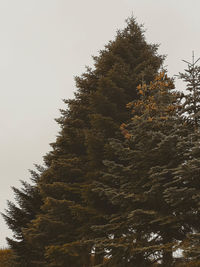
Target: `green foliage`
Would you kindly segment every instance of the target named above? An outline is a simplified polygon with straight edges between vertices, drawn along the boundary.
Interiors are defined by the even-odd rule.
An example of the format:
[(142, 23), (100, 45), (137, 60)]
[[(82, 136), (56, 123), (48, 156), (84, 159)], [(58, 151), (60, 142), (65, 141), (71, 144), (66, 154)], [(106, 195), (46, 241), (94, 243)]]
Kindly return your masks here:
[(183, 106), (183, 110), (182, 112), (185, 117), (185, 120), (187, 124), (188, 133), (187, 140), (180, 140), (178, 147), (182, 146), (184, 149), (182, 152), (183, 161), (176, 169), (172, 180), (168, 185), (169, 188), (166, 191), (166, 199), (173, 206), (180, 224), (181, 224), (186, 236), (179, 245), (183, 252), (184, 258), (190, 261), (193, 260), (198, 261), (200, 257), (200, 229), (199, 225), (200, 215), (200, 186), (199, 182), (200, 164), (200, 149), (199, 145), (200, 141), (200, 127), (199, 123), (200, 107), (199, 103), (200, 97), (200, 85), (199, 81), (200, 75), (200, 68), (193, 60), (192, 64), (188, 63), (188, 67), (183, 74), (180, 74), (180, 78), (187, 82), (187, 88), (188, 94), (184, 96)]
[[(188, 87), (189, 94), (184, 96), (173, 91), (173, 83), (163, 72), (159, 75), (148, 85), (144, 83), (138, 87), (139, 99), (132, 102), (127, 105), (131, 110), (133, 115), (130, 122), (121, 124), (121, 129), (125, 140), (110, 139), (110, 145), (112, 160), (103, 160), (107, 169), (103, 172), (102, 179), (94, 182), (92, 190), (94, 199), (98, 199), (97, 203), (104, 203), (105, 207), (112, 207), (113, 212), (107, 215), (107, 222), (92, 227), (99, 237), (96, 246), (102, 253), (106, 251), (106, 255), (109, 259), (106, 266), (193, 266), (198, 266), (200, 251), (199, 213), (200, 193), (199, 177), (200, 169), (200, 144), (198, 99), (199, 91), (198, 81), (200, 69), (196, 67), (195, 71), (191, 72)], [(174, 253), (180, 251), (177, 259)], [(182, 78), (188, 77), (181, 73)], [(192, 69), (189, 65), (189, 74)]]
[(93, 183), (93, 193), (95, 198), (99, 198), (99, 202), (104, 202), (106, 207), (112, 207), (113, 212), (107, 215), (107, 223), (94, 226), (93, 229), (98, 234), (104, 233), (104, 237), (98, 239), (98, 248), (102, 251), (107, 251), (107, 255), (110, 259), (106, 266), (151, 266), (157, 262), (162, 262), (163, 266), (172, 266), (174, 261), (172, 254), (173, 250), (176, 250), (177, 242), (183, 239), (185, 235), (173, 209), (166, 200), (166, 189), (173, 176), (173, 171), (182, 161), (181, 153), (183, 148), (177, 149), (177, 145), (181, 139), (183, 139), (187, 132), (181, 119), (178, 115), (178, 111), (180, 107), (179, 94), (173, 91), (173, 83), (163, 72), (155, 78), (155, 80), (148, 85), (144, 84), (138, 87), (139, 99), (134, 101), (127, 106), (132, 109), (133, 116), (130, 123), (126, 124), (122, 124), (121, 129), (125, 137), (124, 141), (112, 139), (110, 141), (114, 156), (112, 161), (105, 160), (104, 163), (107, 168), (102, 177), (101, 181)]
[(39, 179), (40, 175), (44, 170), (41, 166), (36, 166), (38, 172), (34, 171), (30, 171), (32, 184), (26, 183), (28, 182), (21, 181), (23, 187), (20, 189), (13, 187), (13, 189), (15, 196), (16, 204), (12, 202), (8, 201), (8, 207), (4, 214), (2, 215), (6, 222), (8, 226), (14, 233), (14, 238), (7, 238), (7, 242), (14, 252), (16, 256), (15, 259), (15, 265), (23, 267), (28, 267), (35, 266), (30, 264), (30, 258), (34, 256), (34, 251), (32, 247), (28, 244), (24, 238), (23, 230), (34, 217), (36, 213), (40, 210), (40, 208), (42, 201), (39, 192), (38, 188), (36, 185)]

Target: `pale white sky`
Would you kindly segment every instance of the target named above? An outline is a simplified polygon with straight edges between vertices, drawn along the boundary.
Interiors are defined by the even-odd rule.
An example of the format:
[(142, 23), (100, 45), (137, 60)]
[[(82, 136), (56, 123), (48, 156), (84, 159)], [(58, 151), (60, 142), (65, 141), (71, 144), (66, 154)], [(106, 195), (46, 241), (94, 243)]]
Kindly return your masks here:
[[(50, 150), (49, 143), (54, 141), (59, 129), (54, 119), (60, 116), (59, 109), (64, 107), (62, 99), (72, 97), (75, 90), (74, 76), (79, 75), (85, 70), (85, 65), (92, 65), (91, 55), (95, 55), (109, 40), (113, 39), (118, 28), (123, 28), (125, 19), (133, 13), (140, 23), (144, 23), (147, 30), (146, 35), (148, 41), (161, 44), (159, 51), (163, 54), (168, 54), (166, 64), (171, 75), (178, 74), (185, 66), (180, 59), (191, 60), (192, 50), (200, 57), (200, 18), (199, 14), (200, 6), (200, 1), (195, 0), (88, 0), (0, 0), (0, 121), (1, 125), (0, 138), (0, 212), (6, 208), (6, 199), (13, 200), (13, 195), (10, 186), (20, 186), (19, 179), (28, 180), (29, 176), (28, 169), (34, 169), (33, 163), (41, 164), (43, 156)], [(5, 236), (10, 236), (11, 232), (7, 228), (2, 218), (0, 218), (0, 246), (6, 246)]]

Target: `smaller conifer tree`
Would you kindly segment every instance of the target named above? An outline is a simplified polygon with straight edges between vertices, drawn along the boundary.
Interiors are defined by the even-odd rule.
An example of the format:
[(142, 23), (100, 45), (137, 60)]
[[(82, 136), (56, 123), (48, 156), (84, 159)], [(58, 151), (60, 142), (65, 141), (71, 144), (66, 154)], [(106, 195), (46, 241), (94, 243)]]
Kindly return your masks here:
[(184, 96), (182, 113), (184, 117), (187, 128), (188, 135), (186, 139), (179, 140), (178, 147), (185, 147), (182, 151), (182, 156), (184, 160), (182, 162), (176, 169), (172, 180), (166, 192), (166, 200), (172, 204), (175, 210), (176, 215), (182, 227), (187, 234), (185, 239), (180, 243), (180, 247), (183, 251), (184, 260), (200, 260), (200, 229), (199, 225), (200, 215), (200, 142), (200, 66), (197, 65), (198, 60), (194, 61), (194, 53), (192, 63), (185, 61), (188, 65), (188, 66), (184, 73), (179, 73), (179, 78), (183, 79), (187, 84), (186, 88), (187, 92)]

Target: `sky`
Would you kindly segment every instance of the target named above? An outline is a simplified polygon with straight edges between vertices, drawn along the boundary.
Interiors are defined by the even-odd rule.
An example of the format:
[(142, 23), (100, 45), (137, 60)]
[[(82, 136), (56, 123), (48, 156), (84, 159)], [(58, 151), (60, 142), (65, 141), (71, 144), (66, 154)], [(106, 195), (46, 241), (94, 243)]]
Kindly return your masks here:
[[(49, 143), (54, 142), (59, 131), (59, 127), (54, 119), (60, 117), (59, 109), (65, 108), (63, 99), (72, 98), (76, 89), (73, 77), (81, 75), (85, 70), (85, 66), (92, 66), (93, 62), (91, 55), (98, 55), (98, 51), (104, 47), (109, 41), (114, 39), (117, 29), (122, 29), (125, 25), (125, 19), (133, 15), (140, 24), (144, 24), (146, 40), (150, 43), (160, 44), (159, 53), (167, 55), (165, 64), (171, 76), (183, 71), (186, 66), (182, 59), (191, 61), (193, 51), (195, 51), (195, 58), (200, 57), (200, 18), (199, 14), (200, 6), (200, 1), (196, 0), (83, 0), (0, 0), (0, 121), (1, 125), (0, 138), (0, 213), (5, 210), (7, 200), (14, 201), (14, 197), (11, 187), (14, 186), (20, 189), (20, 180), (30, 181), (29, 169), (34, 169), (34, 164), (42, 164), (44, 155), (51, 149)], [(4, 237), (13, 235), (0, 216), (0, 247), (8, 246)], [(177, 89), (183, 89), (183, 83), (176, 82)]]

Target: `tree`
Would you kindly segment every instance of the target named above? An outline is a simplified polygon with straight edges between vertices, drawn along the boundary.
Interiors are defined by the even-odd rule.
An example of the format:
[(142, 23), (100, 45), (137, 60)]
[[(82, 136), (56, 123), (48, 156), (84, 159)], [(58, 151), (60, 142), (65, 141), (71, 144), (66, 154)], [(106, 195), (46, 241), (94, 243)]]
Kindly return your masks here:
[(155, 263), (162, 263), (162, 266), (172, 266), (176, 260), (173, 256), (173, 251), (176, 251), (178, 243), (185, 238), (187, 233), (180, 223), (180, 218), (178, 218), (168, 196), (169, 184), (173, 178), (175, 170), (183, 161), (182, 152), (184, 148), (182, 144), (179, 148), (180, 140), (187, 140), (187, 129), (182, 118), (179, 114), (181, 95), (174, 91), (173, 81), (168, 78), (165, 72), (161, 72), (149, 85), (144, 83), (138, 87), (139, 99), (132, 102), (127, 106), (132, 110), (132, 117), (130, 122), (121, 125), (121, 129), (125, 140), (111, 139), (111, 144), (113, 152), (113, 160), (105, 160), (104, 163), (107, 168), (102, 177), (101, 181), (93, 183), (93, 191), (95, 197), (101, 199), (105, 206), (113, 206), (113, 212), (108, 215), (109, 218), (106, 223), (92, 227), (97, 233), (104, 234), (103, 238), (98, 238), (98, 247), (107, 253), (109, 260), (106, 266), (151, 266)]
[(183, 241), (178, 245), (182, 249), (185, 260), (189, 260), (199, 261), (200, 257), (200, 229), (199, 225), (200, 215), (200, 186), (199, 182), (200, 164), (200, 106), (200, 68), (197, 64), (198, 60), (194, 62), (194, 53), (192, 63), (187, 62), (188, 66), (184, 73), (180, 73), (179, 77), (188, 83), (186, 88), (187, 94), (184, 95), (183, 108), (183, 115), (187, 124), (188, 129), (188, 137), (186, 141), (180, 140), (178, 146), (182, 146), (185, 148), (182, 152), (183, 161), (176, 169), (172, 180), (166, 193), (166, 200), (173, 205), (179, 221), (188, 234)]
[(105, 155), (109, 156), (109, 149), (108, 138), (115, 137), (122, 138), (119, 127), (123, 121), (127, 121), (130, 117), (130, 112), (125, 108), (126, 104), (137, 97), (136, 87), (143, 79), (148, 82), (153, 79), (163, 60), (161, 56), (157, 55), (157, 46), (146, 44), (142, 28), (132, 18), (127, 21), (127, 25), (125, 29), (117, 32), (115, 40), (110, 42), (100, 53), (98, 57), (94, 57), (94, 70), (88, 68), (86, 73), (76, 79), (78, 91), (75, 95), (75, 99), (65, 101), (68, 106), (66, 110), (61, 111), (62, 117), (56, 121), (61, 125), (61, 131), (56, 141), (52, 146), (53, 150), (45, 156), (46, 169), (41, 175), (37, 185), (43, 202), (37, 215), (27, 223), (23, 230), (26, 246), (30, 246), (35, 253), (30, 259), (30, 264), (37, 266), (66, 266), (66, 261), (71, 266), (89, 266), (91, 251), (95, 251), (94, 266), (102, 262), (104, 253), (100, 253), (96, 244), (97, 240), (92, 240), (97, 234), (91, 230), (91, 226), (106, 223), (108, 214), (113, 213), (113, 205), (105, 207), (103, 202), (93, 198), (91, 188), (94, 180), (99, 181), (100, 177), (99, 173), (105, 168), (101, 161)]

